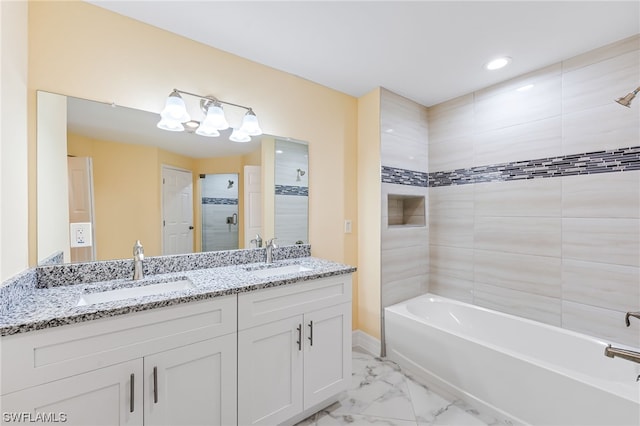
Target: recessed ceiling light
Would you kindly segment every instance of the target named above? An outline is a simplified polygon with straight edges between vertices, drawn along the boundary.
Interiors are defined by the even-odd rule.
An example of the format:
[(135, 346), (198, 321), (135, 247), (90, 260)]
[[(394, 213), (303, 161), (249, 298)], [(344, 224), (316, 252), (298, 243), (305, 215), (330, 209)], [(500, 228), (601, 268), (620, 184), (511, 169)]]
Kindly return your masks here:
[(485, 64), (485, 69), (490, 70), (496, 70), (504, 67), (510, 63), (512, 59), (510, 57), (504, 56), (506, 57), (495, 58), (497, 59), (492, 60)]
[(275, 153), (277, 154), (281, 154), (285, 151), (281, 150), (275, 150)]

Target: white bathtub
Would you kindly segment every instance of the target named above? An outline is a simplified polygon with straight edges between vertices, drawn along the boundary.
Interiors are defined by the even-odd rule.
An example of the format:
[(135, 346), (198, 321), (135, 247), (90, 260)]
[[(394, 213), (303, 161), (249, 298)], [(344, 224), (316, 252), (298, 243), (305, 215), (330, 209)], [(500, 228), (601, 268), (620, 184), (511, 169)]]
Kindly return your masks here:
[(640, 425), (640, 383), (635, 381), (640, 372), (640, 364), (617, 358), (613, 359), (604, 356), (604, 350), (608, 343), (586, 335), (430, 294), (426, 294), (385, 309), (385, 331), (387, 356), (434, 387), (499, 416), (508, 422), (537, 425)]

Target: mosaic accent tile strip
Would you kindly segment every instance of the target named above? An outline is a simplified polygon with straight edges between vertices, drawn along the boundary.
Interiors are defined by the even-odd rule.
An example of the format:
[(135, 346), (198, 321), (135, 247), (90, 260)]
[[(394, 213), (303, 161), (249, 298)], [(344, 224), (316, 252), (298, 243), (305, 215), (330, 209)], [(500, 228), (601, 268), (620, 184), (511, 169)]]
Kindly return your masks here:
[(451, 171), (442, 171), (429, 173), (429, 187), (434, 187), (469, 184), (485, 182), (507, 181), (529, 179), (560, 177), (567, 176), (640, 170), (640, 146), (631, 147), (562, 156), (512, 162), (493, 165), (479, 166), (466, 169), (459, 169)]
[[(143, 265), (144, 275), (153, 275), (213, 268), (232, 265), (263, 262), (266, 258), (266, 248), (257, 248), (176, 255), (149, 257), (145, 258)], [(46, 266), (40, 266), (36, 268), (36, 288), (48, 288), (76, 283), (87, 283), (119, 279), (130, 279), (133, 275), (133, 261), (129, 258), (116, 260)], [(293, 245), (279, 247), (273, 250), (274, 260), (283, 260), (311, 256), (311, 245)]]
[(202, 197), (202, 204), (227, 205), (237, 205), (238, 203), (238, 199), (236, 198), (220, 198)]
[(382, 183), (388, 183), (413, 186), (424, 187), (428, 187), (428, 173), (384, 166), (381, 167), (381, 179)]
[(304, 196), (308, 196), (308, 187), (299, 186), (281, 185), (275, 185), (275, 195), (283, 195)]

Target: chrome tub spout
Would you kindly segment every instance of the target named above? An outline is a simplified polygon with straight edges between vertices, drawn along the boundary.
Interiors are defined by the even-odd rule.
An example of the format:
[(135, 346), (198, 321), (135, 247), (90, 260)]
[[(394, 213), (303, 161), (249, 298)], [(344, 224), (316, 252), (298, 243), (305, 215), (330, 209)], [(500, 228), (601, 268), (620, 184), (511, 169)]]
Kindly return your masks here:
[(611, 358), (618, 357), (634, 362), (640, 363), (640, 352), (637, 352), (625, 349), (617, 348), (608, 345), (605, 349), (604, 355)]

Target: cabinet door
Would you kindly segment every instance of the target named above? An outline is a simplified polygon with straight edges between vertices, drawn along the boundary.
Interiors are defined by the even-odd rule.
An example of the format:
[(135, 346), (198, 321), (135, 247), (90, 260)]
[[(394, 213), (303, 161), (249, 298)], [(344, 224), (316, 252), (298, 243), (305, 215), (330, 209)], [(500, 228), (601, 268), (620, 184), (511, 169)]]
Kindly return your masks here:
[(304, 406), (305, 410), (349, 388), (351, 377), (351, 303), (345, 303), (305, 314), (305, 326), (304, 385)]
[(14, 416), (28, 414), (29, 418), (23, 418), (21, 422), (43, 424), (59, 424), (83, 426), (92, 425), (103, 425), (107, 426), (122, 425), (130, 426), (143, 424), (143, 360), (139, 359), (104, 368), (37, 386), (2, 396), (1, 401), (3, 416), (2, 423), (11, 424), (19, 422)]
[(152, 355), (144, 358), (144, 369), (145, 425), (236, 425), (236, 365), (237, 355), (236, 334), (234, 333)]
[(240, 331), (238, 335), (238, 424), (243, 426), (256, 424), (269, 425), (276, 425), (301, 412), (303, 407), (302, 382), (303, 358), (303, 317), (299, 315), (294, 317), (272, 322), (267, 324)]

